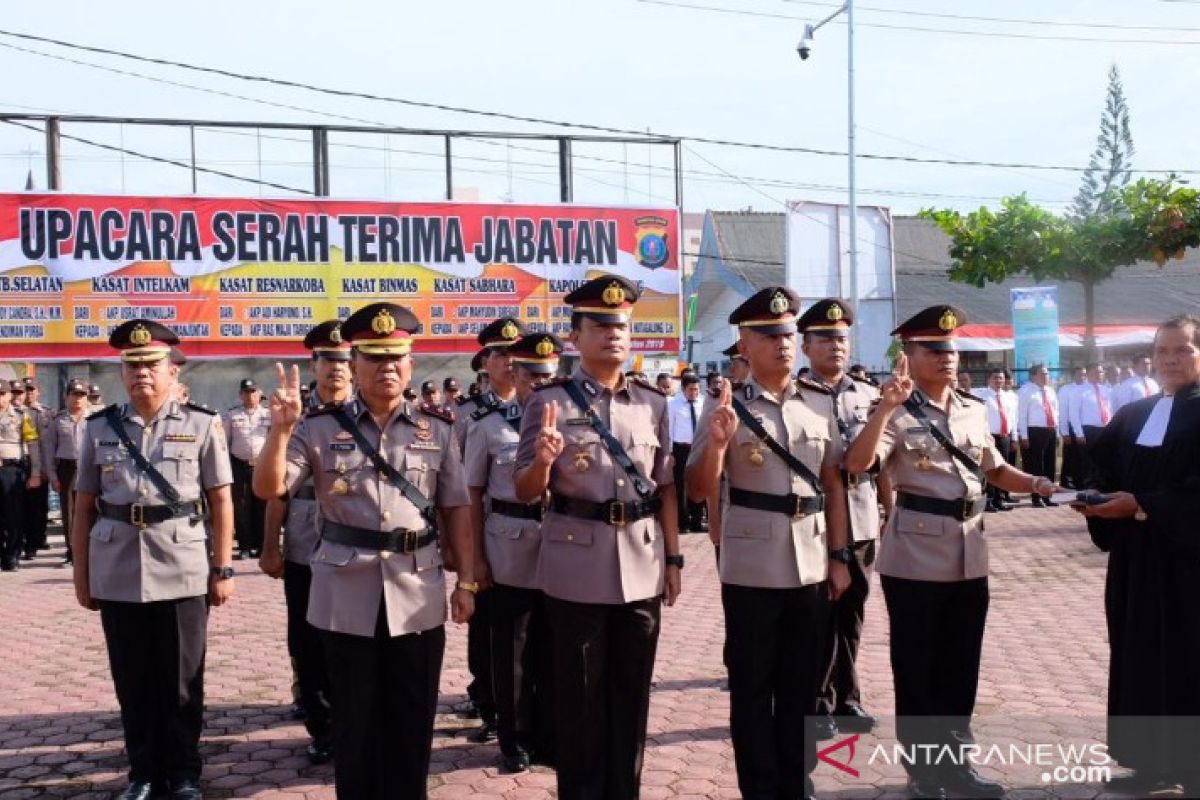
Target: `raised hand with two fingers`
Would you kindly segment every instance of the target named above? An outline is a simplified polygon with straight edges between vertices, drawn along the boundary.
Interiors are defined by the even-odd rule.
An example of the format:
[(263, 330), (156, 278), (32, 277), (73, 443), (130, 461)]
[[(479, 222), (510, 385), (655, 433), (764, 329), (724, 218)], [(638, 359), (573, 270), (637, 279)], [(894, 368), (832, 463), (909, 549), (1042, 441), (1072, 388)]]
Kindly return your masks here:
[(724, 448), (731, 442), (739, 426), (739, 420), (735, 411), (732, 406), (732, 388), (729, 382), (725, 381), (722, 385), (717, 407), (710, 412), (709, 419), (709, 434), (713, 445), (719, 448)]
[(903, 405), (910, 397), (914, 388), (914, 384), (909, 372), (909, 366), (907, 356), (902, 352), (897, 357), (894, 365), (892, 377), (885, 381), (880, 388), (880, 403), (887, 408), (895, 408)]
[(557, 429), (557, 408), (553, 403), (548, 403), (543, 407), (542, 426), (538, 434), (535, 456), (535, 462), (547, 466), (551, 465), (561, 454), (564, 448), (564, 440), (562, 435)]
[(302, 412), (302, 405), (300, 395), (300, 379), (298, 366), (293, 365), (289, 376), (282, 363), (276, 362), (278, 386), (272, 395), (269, 403), (271, 419), (271, 425), (286, 429), (295, 425)]

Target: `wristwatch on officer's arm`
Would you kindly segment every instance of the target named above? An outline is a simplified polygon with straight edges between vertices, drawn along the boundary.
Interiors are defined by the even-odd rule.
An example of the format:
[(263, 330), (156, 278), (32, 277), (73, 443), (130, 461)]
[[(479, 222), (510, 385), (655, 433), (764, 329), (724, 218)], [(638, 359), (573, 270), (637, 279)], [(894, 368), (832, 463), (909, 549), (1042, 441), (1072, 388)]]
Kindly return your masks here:
[(232, 579), (235, 575), (234, 567), (230, 565), (226, 565), (222, 566), (212, 566), (210, 569), (210, 576), (217, 580), (223, 580)]
[(829, 554), (830, 560), (839, 561), (847, 565), (851, 564), (855, 561), (855, 557), (853, 549), (849, 547), (843, 547), (836, 549), (830, 549)]
[(685, 559), (683, 554), (670, 554), (665, 556), (665, 562), (667, 566), (674, 566), (682, 570), (685, 564)]
[(474, 581), (458, 581), (456, 584), (456, 589), (465, 591), (473, 595), (477, 594), (479, 590), (479, 583)]

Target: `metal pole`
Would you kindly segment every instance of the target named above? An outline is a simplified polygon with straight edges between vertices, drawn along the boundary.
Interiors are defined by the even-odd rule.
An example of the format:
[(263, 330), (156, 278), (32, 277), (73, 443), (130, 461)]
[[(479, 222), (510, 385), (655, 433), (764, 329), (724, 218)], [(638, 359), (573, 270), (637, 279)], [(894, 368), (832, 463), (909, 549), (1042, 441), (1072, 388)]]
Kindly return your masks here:
[(683, 194), (682, 141), (676, 141), (673, 146), (674, 150), (675, 180), (675, 198), (676, 206), (680, 209), (681, 215), (683, 210)]
[(445, 160), (445, 197), (448, 202), (453, 200), (452, 146), (452, 138), (448, 133), (444, 138)]
[[(856, 169), (855, 77), (854, 24), (854, 0), (846, 0), (845, 8), (847, 17), (848, 43), (848, 179), (849, 246), (850, 288), (850, 305), (856, 316), (858, 312), (858, 255)], [(853, 334), (850, 343), (853, 348), (854, 341)]]
[(47, 186), (50, 191), (61, 191), (61, 156), (60, 121), (57, 117), (46, 118), (45, 135), (46, 139), (47, 177)]
[(195, 126), (193, 124), (190, 128), (190, 149), (191, 169), (192, 195), (198, 194), (198, 179), (196, 153), (196, 149)]
[(564, 203), (573, 202), (573, 188), (571, 154), (571, 142), (569, 138), (561, 137), (559, 143), (560, 201)]
[(315, 127), (312, 129), (313, 141), (314, 196), (324, 197), (329, 195), (328, 131), (325, 127)]

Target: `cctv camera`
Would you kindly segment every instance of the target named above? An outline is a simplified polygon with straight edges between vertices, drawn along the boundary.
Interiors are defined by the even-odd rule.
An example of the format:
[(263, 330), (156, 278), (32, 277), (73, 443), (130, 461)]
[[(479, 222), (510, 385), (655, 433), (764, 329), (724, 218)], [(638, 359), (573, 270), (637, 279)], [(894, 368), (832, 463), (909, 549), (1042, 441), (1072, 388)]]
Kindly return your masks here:
[(797, 48), (797, 51), (801, 60), (807, 60), (811, 54), (812, 44), (810, 40), (802, 40)]

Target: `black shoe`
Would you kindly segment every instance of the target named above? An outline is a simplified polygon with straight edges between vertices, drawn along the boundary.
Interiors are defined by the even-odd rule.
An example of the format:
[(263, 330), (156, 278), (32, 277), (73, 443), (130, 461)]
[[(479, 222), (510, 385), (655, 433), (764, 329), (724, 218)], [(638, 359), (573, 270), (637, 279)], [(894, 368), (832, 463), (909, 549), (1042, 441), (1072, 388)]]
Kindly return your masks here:
[(1056, 502), (1049, 498), (1042, 498), (1042, 502), (1045, 507), (1056, 507), (1060, 504)]
[(554, 768), (555, 766), (555, 761), (552, 750), (540, 748), (534, 748), (529, 751), (529, 763)]
[(26, 552), (21, 555), (21, 560), (33, 560), (36, 556), (36, 552)]
[(995, 513), (999, 510), (992, 502), (987, 502), (985, 506), (985, 513)]
[(985, 778), (977, 774), (970, 766), (954, 767), (947, 771), (942, 779), (943, 787), (948, 797), (978, 798), (1002, 798), (1005, 793), (1004, 787), (999, 783)]
[(501, 757), (501, 766), (503, 771), (507, 773), (521, 773), (526, 771), (530, 768), (531, 762), (531, 758), (529, 753), (525, 748), (520, 745), (514, 745), (509, 752), (502, 752)]
[(326, 737), (314, 737), (306, 749), (306, 755), (310, 764), (317, 765), (328, 763), (332, 759), (333, 753), (333, 748), (331, 740)]
[(256, 549), (251, 549), (249, 553), (250, 558), (255, 559), (259, 558), (260, 554), (260, 551)]
[(305, 720), (307, 717), (307, 710), (301, 703), (295, 702), (289, 711), (289, 716), (292, 720), (301, 721)]
[(0, 563), (0, 571), (9, 572), (16, 571), (18, 567), (16, 562), (9, 562), (5, 561), (7, 562)]
[(118, 800), (149, 800), (154, 796), (153, 785), (149, 782), (135, 781), (130, 783), (126, 790), (119, 796)]
[(249, 556), (248, 552), (245, 550), (239, 550), (235, 556), (236, 560), (247, 560)]
[(941, 785), (940, 781), (932, 776), (914, 777), (910, 776), (908, 784), (908, 791), (913, 798), (932, 798), (936, 800), (941, 800), (947, 797), (945, 790)]
[(877, 725), (877, 719), (858, 706), (846, 706), (836, 710), (833, 715), (838, 732), (861, 733), (870, 733)]
[(838, 735), (839, 729), (837, 722), (829, 715), (818, 715), (815, 719), (813, 723), (814, 732), (818, 741), (822, 741), (830, 739)]
[(1033, 495), (1031, 498), (1031, 503), (1032, 507), (1037, 508), (1043, 507), (1043, 498), (1039, 495)]
[(474, 719), (480, 717), (480, 713), (478, 707), (472, 699), (469, 699), (461, 705), (455, 708), (455, 712), (461, 717)]
[(487, 743), (495, 740), (497, 736), (497, 729), (495, 721), (484, 721), (482, 725), (468, 736), (469, 740), (478, 744)]
[(1014, 506), (1010, 504), (1011, 505), (1006, 505), (1002, 502), (997, 502), (996, 505), (997, 510), (1003, 512), (1010, 512), (1014, 510)]
[(705, 522), (701, 522), (692, 526), (691, 529), (692, 532), (701, 533), (709, 533), (710, 529), (709, 525)]
[(203, 800), (203, 795), (198, 781), (193, 779), (184, 779), (171, 782), (170, 800)]
[(65, 558), (59, 565), (60, 568), (65, 568), (73, 565), (73, 558)]

